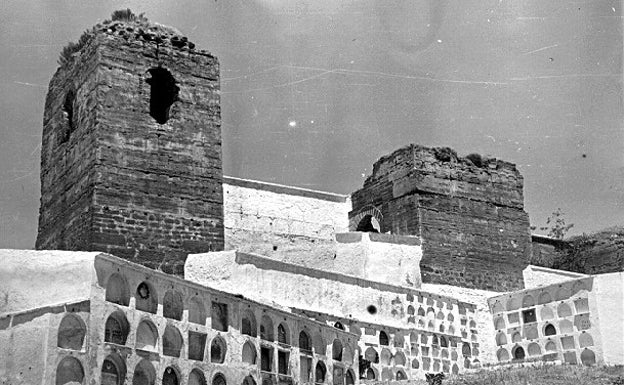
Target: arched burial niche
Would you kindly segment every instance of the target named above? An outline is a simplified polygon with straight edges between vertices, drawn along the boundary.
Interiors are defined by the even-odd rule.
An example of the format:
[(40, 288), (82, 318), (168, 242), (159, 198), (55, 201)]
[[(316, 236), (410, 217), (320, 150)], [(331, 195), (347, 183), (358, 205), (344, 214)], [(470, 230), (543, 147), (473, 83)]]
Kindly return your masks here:
[(555, 335), (557, 334), (555, 326), (549, 323), (547, 323), (544, 328), (544, 335), (546, 336)]
[(581, 360), (582, 364), (588, 366), (595, 365), (596, 361), (594, 352), (586, 348), (582, 351), (581, 356)]
[(167, 325), (164, 332), (163, 337), (163, 354), (167, 356), (180, 357), (180, 353), (182, 348), (183, 342), (183, 338), (181, 334), (177, 328), (171, 325)]
[(315, 333), (313, 339), (314, 350), (316, 354), (325, 355), (326, 355), (326, 344), (321, 334), (319, 333)]
[(379, 345), (386, 346), (390, 345), (389, 344), (389, 338), (387, 334), (383, 331), (380, 331), (379, 336)]
[(158, 295), (156, 290), (153, 285), (143, 280), (137, 287), (135, 297), (135, 306), (137, 310), (145, 311), (154, 314), (156, 314), (158, 306)]
[(496, 353), (498, 361), (501, 362), (508, 361), (510, 357), (509, 358), (509, 354), (507, 350), (503, 348), (500, 348)]
[(325, 382), (325, 378), (327, 371), (325, 364), (321, 361), (318, 361), (318, 362), (315, 369), (315, 383), (321, 383)]
[(406, 358), (402, 351), (397, 351), (394, 357), (394, 361), (395, 365), (400, 366), (405, 366), (406, 362)]
[(86, 333), (86, 325), (80, 317), (74, 314), (67, 314), (60, 322), (57, 335), (57, 347), (62, 348), (76, 350), (81, 350), (83, 345), (84, 340)]
[(196, 324), (205, 325), (206, 321), (206, 311), (204, 305), (199, 297), (194, 297), (188, 302), (189, 304), (188, 314), (189, 318), (189, 322), (196, 323)]
[(121, 275), (117, 273), (113, 273), (108, 279), (106, 286), (105, 300), (109, 302), (115, 303), (124, 306), (129, 306), (130, 294), (127, 284), (125, 280)]
[(205, 377), (202, 371), (196, 368), (190, 372), (189, 376), (188, 385), (206, 385), (206, 382)]
[(179, 376), (175, 368), (171, 367), (167, 367), (164, 371), (163, 373), (162, 380), (162, 384), (165, 385), (179, 385), (180, 381), (179, 380)]
[(130, 327), (125, 315), (121, 310), (117, 310), (110, 314), (106, 321), (105, 326), (105, 332), (104, 341), (120, 345), (125, 345), (129, 331)]
[(151, 86), (150, 95), (150, 115), (160, 124), (165, 124), (169, 119), (170, 108), (173, 103), (178, 100), (179, 89), (173, 76), (169, 71), (161, 67), (148, 69), (148, 73), (152, 76), (145, 81)]
[(299, 334), (299, 348), (301, 352), (307, 354), (311, 354), (312, 350), (312, 346), (310, 340), (309, 334), (305, 331), (302, 330)]
[(364, 355), (366, 360), (371, 362), (372, 363), (379, 363), (379, 356), (376, 350), (372, 347), (368, 347), (366, 350)]
[(286, 323), (285, 322), (279, 324), (277, 329), (278, 341), (278, 342), (282, 344), (289, 345), (290, 343), (290, 332), (288, 327)]
[(224, 340), (220, 336), (216, 336), (213, 340), (211, 344), (210, 353), (210, 361), (214, 363), (224, 363), (227, 350), (227, 346)]
[(392, 354), (389, 349), (385, 348), (384, 347), (381, 351), (380, 356), (381, 364), (387, 366), (389, 366), (391, 363)]
[(407, 380), (407, 377), (404, 371), (400, 370), (398, 370), (396, 374), (396, 380), (399, 381)]
[(139, 324), (137, 328), (136, 335), (136, 349), (155, 352), (158, 351), (158, 331), (155, 325), (151, 321), (147, 320), (142, 320)]
[(146, 359), (142, 359), (136, 366), (134, 372), (132, 381), (132, 385), (155, 385), (156, 377), (156, 372), (153, 365), (150, 361)]
[(182, 295), (178, 292), (174, 290), (168, 290), (165, 294), (163, 298), (163, 317), (169, 318), (177, 320), (182, 320), (183, 306), (183, 299)]
[(127, 369), (124, 361), (121, 357), (114, 353), (106, 357), (103, 362), (101, 370), (101, 379), (100, 383), (108, 385), (121, 385), (125, 383), (125, 378)]
[(514, 360), (523, 360), (525, 357), (525, 352), (522, 346), (517, 346), (513, 348), (512, 353)]
[(55, 384), (58, 385), (82, 384), (84, 379), (84, 371), (82, 365), (79, 360), (71, 356), (67, 356), (60, 361), (57, 367), (56, 372), (56, 380)]
[(255, 346), (249, 341), (248, 341), (243, 345), (242, 352), (242, 361), (249, 364), (254, 365), (256, 364), (257, 356), (257, 352)]
[(249, 375), (244, 378), (242, 385), (256, 385), (256, 381), (254, 379), (251, 375)]
[(335, 339), (332, 344), (332, 358), (335, 360), (340, 361), (342, 360), (343, 350), (343, 346), (339, 339)]
[(212, 383), (212, 385), (227, 385), (225, 377), (221, 373), (217, 373), (213, 378)]
[(241, 334), (248, 335), (253, 337), (257, 337), (257, 325), (255, 316), (251, 310), (247, 308), (243, 313), (241, 321)]
[(354, 385), (355, 383), (355, 374), (353, 370), (351, 369), (349, 369), (346, 374), (345, 379), (345, 385)]
[(272, 320), (268, 315), (263, 315), (262, 320), (261, 318), (260, 335), (261, 339), (269, 341), (274, 341), (273, 321)]

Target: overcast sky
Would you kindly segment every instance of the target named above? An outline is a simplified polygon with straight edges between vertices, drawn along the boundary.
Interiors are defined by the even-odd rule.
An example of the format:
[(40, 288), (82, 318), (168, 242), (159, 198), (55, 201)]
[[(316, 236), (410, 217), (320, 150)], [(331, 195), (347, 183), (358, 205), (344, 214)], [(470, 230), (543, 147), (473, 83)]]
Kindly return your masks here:
[(218, 56), (221, 63), (224, 173), (228, 175), (347, 194), (359, 188), (377, 158), (409, 143), (455, 148), (461, 156), (476, 152), (516, 163), (525, 179), (525, 206), (533, 224), (542, 225), (550, 213), (561, 207), (575, 233), (595, 231), (612, 225), (624, 225), (624, 137), (622, 85), (622, 1), (522, 0), (186, 0), (168, 1), (2, 0), (0, 8), (0, 247), (34, 248), (40, 193), (39, 170), (43, 106), (47, 85), (57, 66), (58, 53), (68, 41), (75, 41), (85, 29), (106, 18), (114, 10), (128, 7), (158, 22), (178, 28), (200, 47)]

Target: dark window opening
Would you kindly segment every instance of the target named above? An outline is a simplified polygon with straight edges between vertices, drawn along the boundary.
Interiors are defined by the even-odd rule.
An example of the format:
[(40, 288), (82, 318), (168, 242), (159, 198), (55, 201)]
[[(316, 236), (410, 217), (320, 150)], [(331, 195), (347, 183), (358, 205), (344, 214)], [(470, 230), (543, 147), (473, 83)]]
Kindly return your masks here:
[(279, 350), (281, 351), (278, 351), (278, 373), (281, 374), (288, 374), (289, 364), (288, 366), (289, 360), (289, 353), (284, 351)]
[(273, 353), (272, 348), (263, 346), (261, 346), (261, 369), (262, 371), (271, 372), (272, 370), (272, 355)]
[(334, 327), (341, 330), (345, 330), (345, 328), (340, 322), (336, 322), (334, 325)]
[(188, 358), (192, 360), (203, 361), (204, 357), (204, 353), (207, 336), (206, 334), (189, 331), (188, 338), (189, 343), (188, 354)]
[(176, 81), (169, 71), (160, 67), (158, 68), (153, 68), (148, 71), (152, 77), (147, 79), (146, 82), (151, 86), (150, 95), (150, 115), (160, 124), (164, 124), (169, 120), (169, 116), (171, 105), (178, 100), (179, 87), (176, 85)]
[(73, 90), (71, 90), (66, 94), (62, 109), (67, 123), (67, 125), (61, 134), (60, 143), (64, 143), (68, 141), (70, 137), (74, 130), (74, 106), (75, 94)]
[(374, 305), (370, 305), (367, 307), (367, 311), (372, 315), (376, 314), (377, 313), (377, 309)]
[(379, 233), (380, 231), (380, 225), (377, 219), (371, 215), (365, 215), (360, 221), (357, 226), (356, 231), (363, 232), (372, 232)]
[(536, 313), (534, 308), (532, 309), (530, 309), (522, 311), (523, 318), (523, 322), (526, 323), (530, 323), (535, 322), (537, 321), (536, 317)]
[(212, 302), (211, 320), (212, 324), (212, 329), (223, 331), (227, 331), (228, 325), (228, 313), (227, 304)]

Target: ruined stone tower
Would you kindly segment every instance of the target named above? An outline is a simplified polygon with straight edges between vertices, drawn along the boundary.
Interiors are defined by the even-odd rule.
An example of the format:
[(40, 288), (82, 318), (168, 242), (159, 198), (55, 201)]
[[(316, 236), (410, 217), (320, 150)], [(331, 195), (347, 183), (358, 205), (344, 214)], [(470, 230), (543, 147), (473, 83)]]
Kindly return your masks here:
[(203, 50), (196, 50), (193, 44), (173, 29), (152, 23), (130, 13), (122, 17), (99, 24), (83, 35), (78, 43), (66, 48), (60, 60), (61, 65), (51, 80), (45, 104), (41, 170), (41, 202), (36, 249), (50, 249), (106, 251), (120, 257), (171, 273), (182, 274), (185, 257), (190, 252), (223, 250), (223, 212), (219, 88), (219, 65), (216, 58)]
[(383, 157), (375, 163), (372, 174), (366, 179), (363, 188), (351, 194), (353, 209), (349, 214), (351, 230), (389, 232), (394, 234), (420, 236), (424, 253), (420, 265), (423, 282), (444, 284), (489, 290), (504, 291), (523, 288), (522, 270), (527, 266), (531, 248), (528, 214), (523, 209), (523, 178), (514, 164), (495, 159), (487, 159), (475, 154), (462, 158), (449, 148), (429, 148), (411, 144)]

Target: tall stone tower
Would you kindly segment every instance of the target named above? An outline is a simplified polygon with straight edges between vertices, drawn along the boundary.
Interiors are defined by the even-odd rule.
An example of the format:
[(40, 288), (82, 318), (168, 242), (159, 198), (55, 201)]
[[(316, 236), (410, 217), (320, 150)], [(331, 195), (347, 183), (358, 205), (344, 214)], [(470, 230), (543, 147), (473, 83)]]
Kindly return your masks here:
[(77, 44), (70, 44), (62, 53), (59, 68), (51, 80), (45, 104), (41, 169), (41, 203), (36, 248), (109, 252), (117, 256), (174, 274), (182, 274), (185, 257), (190, 252), (223, 250), (223, 208), (218, 60), (205, 51), (199, 50), (176, 30), (150, 22), (127, 11), (118, 11), (111, 21), (105, 21), (84, 34)]
[(429, 148), (412, 144), (381, 158), (374, 165), (372, 174), (366, 179), (363, 188), (351, 194), (353, 209), (350, 213), (350, 230), (390, 232), (394, 234), (418, 236), (422, 239), (423, 254), (420, 265), (423, 282), (444, 284), (497, 291), (508, 291), (524, 288), (522, 270), (527, 266), (531, 248), (528, 214), (523, 209), (523, 178), (514, 164), (496, 159), (488, 159), (475, 154), (460, 158), (451, 148)]

